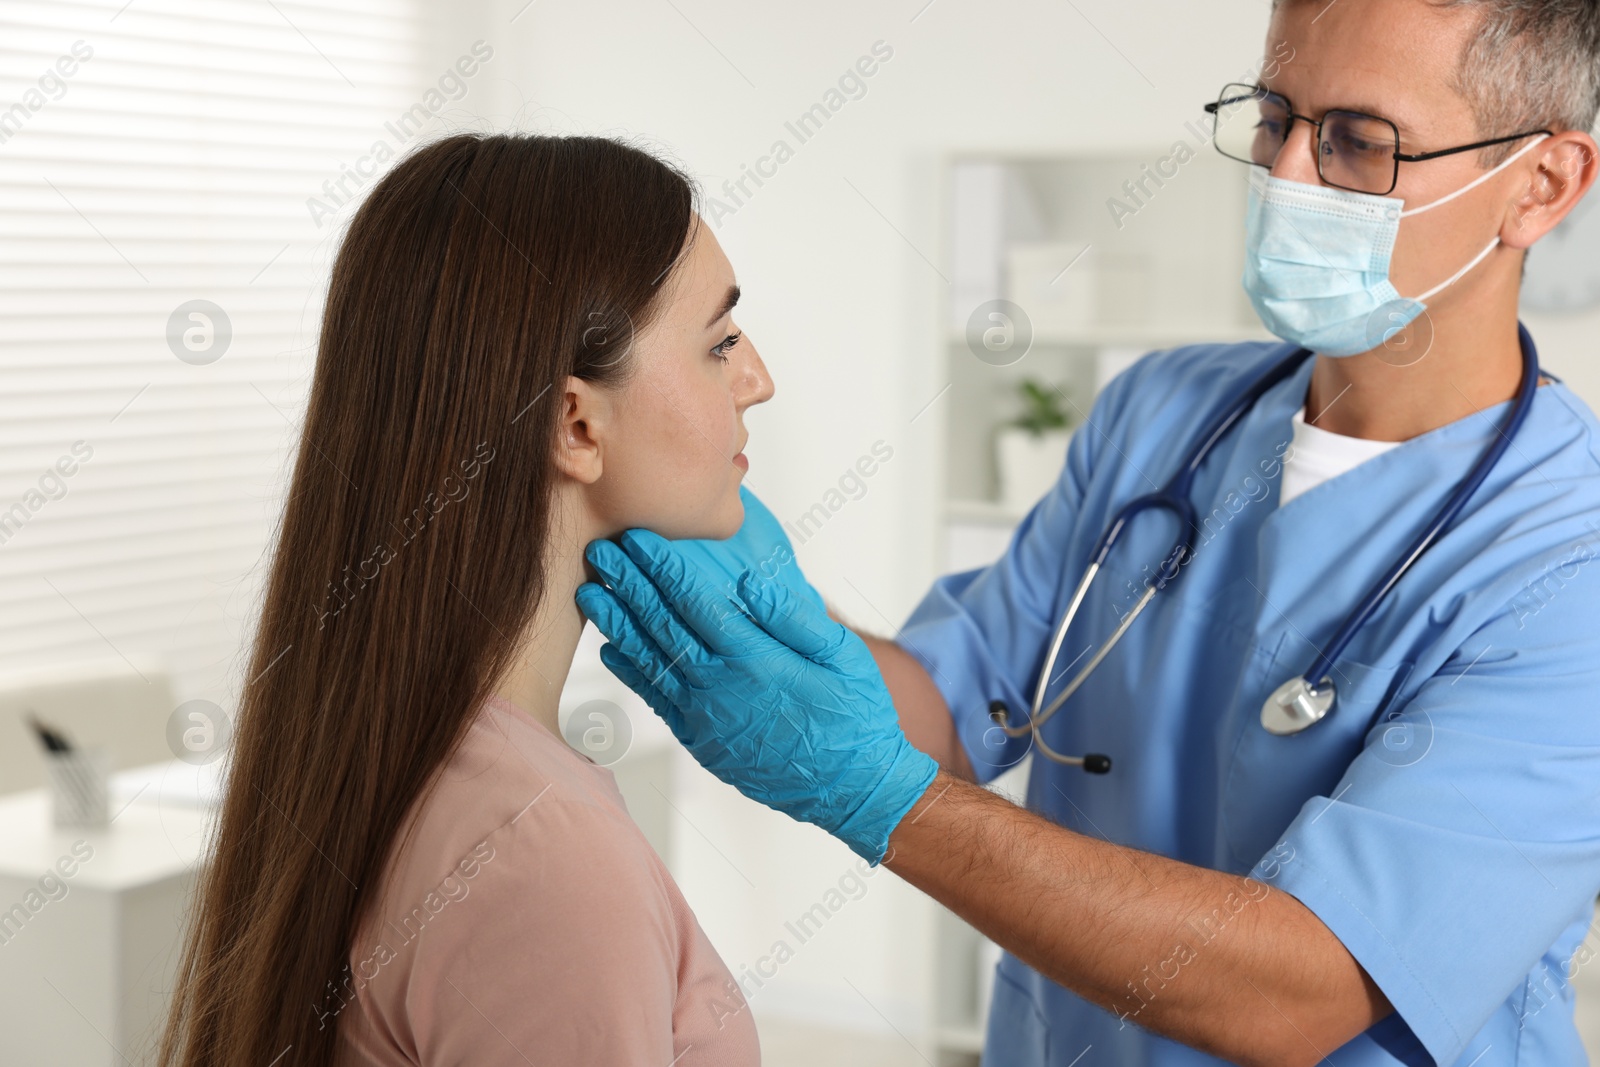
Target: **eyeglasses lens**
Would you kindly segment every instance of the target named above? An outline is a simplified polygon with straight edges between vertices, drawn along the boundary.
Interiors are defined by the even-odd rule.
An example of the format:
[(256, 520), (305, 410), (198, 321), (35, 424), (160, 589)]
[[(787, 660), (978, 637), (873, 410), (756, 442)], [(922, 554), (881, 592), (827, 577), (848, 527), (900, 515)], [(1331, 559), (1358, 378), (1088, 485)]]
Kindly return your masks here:
[(1330, 111), (1324, 116), (1318, 155), (1320, 175), (1327, 183), (1356, 191), (1387, 194), (1394, 186), (1398, 146), (1395, 128), (1384, 120), (1354, 112)]
[[(1325, 183), (1355, 191), (1385, 194), (1392, 189), (1396, 174), (1397, 132), (1388, 121), (1358, 112), (1335, 110), (1324, 115), (1316, 156), (1320, 174)], [(1232, 84), (1225, 87), (1214, 109), (1216, 147), (1229, 158), (1272, 168), (1285, 143), (1292, 120), (1289, 102), (1282, 96), (1254, 86)]]
[(1238, 160), (1267, 167), (1272, 166), (1285, 140), (1290, 119), (1287, 102), (1281, 97), (1253, 87), (1241, 85), (1229, 85), (1224, 89), (1215, 111), (1215, 131), (1217, 148), (1225, 155)]

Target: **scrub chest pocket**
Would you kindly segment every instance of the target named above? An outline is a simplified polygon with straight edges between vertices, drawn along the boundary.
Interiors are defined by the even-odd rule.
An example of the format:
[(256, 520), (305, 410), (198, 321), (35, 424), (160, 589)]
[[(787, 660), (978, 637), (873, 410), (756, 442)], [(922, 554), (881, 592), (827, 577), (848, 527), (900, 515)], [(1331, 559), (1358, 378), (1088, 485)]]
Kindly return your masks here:
[[(1302, 733), (1278, 737), (1263, 729), (1252, 707), (1240, 725), (1223, 783), (1221, 821), (1230, 858), (1241, 869), (1248, 870), (1272, 849), (1307, 800), (1320, 795), (1337, 800), (1339, 784), (1351, 762), (1369, 745), (1378, 757), (1396, 766), (1407, 766), (1424, 758), (1432, 742), (1432, 731), (1426, 713), (1392, 709), (1393, 700), (1412, 672), (1409, 660), (1382, 667), (1341, 659), (1333, 675), (1338, 686), (1338, 712)], [(1275, 655), (1270, 676), (1282, 675), (1295, 669)]]

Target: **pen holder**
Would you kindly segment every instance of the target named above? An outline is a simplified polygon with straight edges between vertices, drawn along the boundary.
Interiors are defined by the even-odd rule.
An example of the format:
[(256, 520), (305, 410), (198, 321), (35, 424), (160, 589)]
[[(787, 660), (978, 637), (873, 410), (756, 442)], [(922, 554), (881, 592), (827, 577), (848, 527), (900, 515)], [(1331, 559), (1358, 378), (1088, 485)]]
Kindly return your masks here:
[(109, 824), (109, 788), (110, 760), (108, 751), (100, 745), (63, 752), (46, 753), (46, 762), (51, 798), (53, 824), (58, 828), (100, 828)]

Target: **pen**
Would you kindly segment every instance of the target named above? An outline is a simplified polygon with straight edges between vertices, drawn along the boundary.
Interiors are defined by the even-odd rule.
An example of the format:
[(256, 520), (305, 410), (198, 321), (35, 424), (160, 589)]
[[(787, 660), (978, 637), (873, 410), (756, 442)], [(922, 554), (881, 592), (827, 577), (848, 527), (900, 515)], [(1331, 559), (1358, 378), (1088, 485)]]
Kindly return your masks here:
[(72, 746), (63, 735), (45, 725), (34, 714), (29, 713), (26, 719), (47, 750), (52, 753), (67, 753), (73, 751)]

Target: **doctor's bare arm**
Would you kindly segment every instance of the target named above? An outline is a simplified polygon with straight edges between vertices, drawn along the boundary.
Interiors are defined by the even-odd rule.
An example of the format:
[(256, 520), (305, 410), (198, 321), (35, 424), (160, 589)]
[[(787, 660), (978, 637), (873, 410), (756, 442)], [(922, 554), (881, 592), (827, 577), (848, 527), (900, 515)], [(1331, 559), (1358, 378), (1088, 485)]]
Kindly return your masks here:
[[(897, 643), (856, 630), (879, 666), (907, 739), (942, 765), (942, 773), (891, 836), (886, 866), (948, 907), (1041, 973), (1134, 1024), (1238, 1064), (1312, 1065), (1393, 1011), (1386, 998), (1330, 930), (1301, 902), (1263, 882), (1202, 868), (1074, 833), (970, 783), (975, 777), (949, 708), (924, 667)], [(1194, 930), (1216, 933), (1202, 946), (1180, 949), (1200, 940)]]
[(969, 781), (975, 780), (973, 768), (957, 733), (953, 717), (942, 694), (921, 664), (894, 641), (870, 635), (852, 627), (871, 652), (893, 701), (901, 727), (911, 744), (937, 761), (944, 769)]
[(1302, 903), (1266, 883), (1206, 869), (1075, 833), (943, 770), (891, 835), (884, 865), (946, 906), (1039, 972), (1134, 1024), (1238, 1065), (1313, 1065), (1393, 1011), (1385, 996), (1329, 929)]

